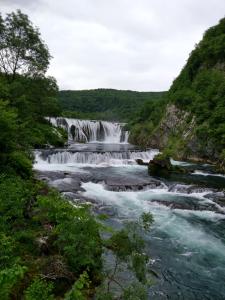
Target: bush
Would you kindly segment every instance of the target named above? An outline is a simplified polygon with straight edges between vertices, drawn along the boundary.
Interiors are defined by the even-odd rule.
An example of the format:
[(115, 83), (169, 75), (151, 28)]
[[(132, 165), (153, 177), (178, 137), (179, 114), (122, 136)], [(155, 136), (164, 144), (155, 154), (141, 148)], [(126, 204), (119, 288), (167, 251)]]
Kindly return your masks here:
[(31, 159), (23, 152), (15, 151), (11, 153), (9, 157), (9, 163), (11, 168), (13, 168), (14, 172), (24, 178), (27, 178), (31, 177), (32, 173), (32, 163)]
[(39, 278), (36, 278), (27, 289), (25, 292), (25, 300), (54, 300), (54, 297), (52, 293), (53, 288), (53, 284), (52, 283), (48, 283), (45, 281)]
[(14, 226), (24, 221), (24, 214), (26, 209), (26, 205), (29, 200), (31, 196), (32, 190), (30, 185), (31, 183), (23, 181), (21, 178), (13, 176), (9, 177), (2, 176), (0, 178), (0, 224), (1, 228), (9, 230)]
[(19, 265), (12, 266), (14, 267), (4, 269), (0, 271), (0, 299), (2, 299), (7, 300), (11, 298), (10, 295), (12, 292), (13, 288), (24, 276), (25, 272), (27, 269), (26, 268)]
[(99, 225), (91, 215), (87, 207), (74, 208), (70, 203), (66, 202), (57, 193), (53, 193), (47, 197), (38, 197), (38, 205), (41, 210), (41, 214), (39, 218), (40, 222), (50, 222), (55, 225), (54, 233), (57, 237), (56, 244), (60, 251), (67, 260), (69, 266), (74, 273), (79, 274), (84, 270), (89, 270), (90, 278), (98, 277), (101, 270), (102, 264), (101, 256), (102, 250), (101, 239), (99, 233)]

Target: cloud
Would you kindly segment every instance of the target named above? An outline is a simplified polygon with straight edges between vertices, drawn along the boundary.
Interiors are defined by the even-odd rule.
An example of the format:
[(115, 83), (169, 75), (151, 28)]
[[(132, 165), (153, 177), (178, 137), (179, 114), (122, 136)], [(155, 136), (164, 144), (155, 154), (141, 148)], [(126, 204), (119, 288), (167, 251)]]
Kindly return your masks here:
[(22, 0), (2, 0), (1, 9), (3, 13), (19, 8), (29, 15), (34, 24), (38, 26), (54, 58), (48, 73), (56, 77), (61, 89), (83, 89), (108, 87), (112, 88), (150, 91), (151, 90), (167, 90), (182, 68), (195, 44), (201, 39), (202, 35), (207, 28), (215, 24), (225, 15), (221, 12), (225, 12), (225, 0), (172, 0), (168, 1), (162, 0), (113, 0), (66, 0), (62, 1), (50, 0), (38, 0), (34, 1)]

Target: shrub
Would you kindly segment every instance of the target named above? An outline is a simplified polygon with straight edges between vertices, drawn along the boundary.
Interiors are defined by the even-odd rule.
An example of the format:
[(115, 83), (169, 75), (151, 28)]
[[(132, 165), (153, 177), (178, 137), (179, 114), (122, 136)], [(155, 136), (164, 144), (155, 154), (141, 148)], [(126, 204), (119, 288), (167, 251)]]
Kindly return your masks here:
[(10, 295), (12, 292), (14, 285), (18, 283), (24, 276), (25, 272), (27, 269), (26, 268), (19, 265), (14, 265), (13, 267), (4, 269), (0, 271), (0, 299), (2, 299), (7, 300), (11, 298)]
[(14, 151), (14, 152), (10, 154), (9, 163), (10, 163), (10, 167), (15, 171), (17, 175), (19, 175), (24, 178), (29, 178), (32, 174), (32, 162), (30, 158), (23, 152), (19, 151)]
[(25, 292), (25, 300), (54, 300), (54, 297), (52, 293), (53, 288), (53, 284), (52, 283), (48, 283), (45, 281), (39, 278), (35, 278), (34, 280)]

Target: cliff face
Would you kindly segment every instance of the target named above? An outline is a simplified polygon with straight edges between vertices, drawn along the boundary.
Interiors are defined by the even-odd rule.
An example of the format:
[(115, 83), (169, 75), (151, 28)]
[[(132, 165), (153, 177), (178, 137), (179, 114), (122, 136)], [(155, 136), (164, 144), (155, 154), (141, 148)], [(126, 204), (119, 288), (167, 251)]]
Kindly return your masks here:
[(152, 147), (161, 149), (170, 148), (174, 157), (181, 159), (188, 159), (198, 161), (209, 161), (214, 162), (219, 158), (219, 154), (210, 140), (204, 140), (204, 144), (199, 138), (196, 131), (196, 117), (191, 114), (190, 112), (182, 110), (173, 104), (170, 104), (166, 107), (164, 116), (161, 120), (158, 126), (154, 131), (149, 141), (148, 145)]
[[(150, 144), (160, 148), (161, 149), (165, 148), (168, 144), (170, 137), (174, 136), (183, 135), (183, 138), (186, 140), (192, 132), (192, 128), (189, 129), (188, 126), (189, 121), (190, 113), (187, 112), (180, 109), (174, 105), (172, 104), (166, 106), (166, 108), (165, 113), (158, 126), (155, 130), (152, 136)], [(194, 125), (194, 118), (192, 124)]]

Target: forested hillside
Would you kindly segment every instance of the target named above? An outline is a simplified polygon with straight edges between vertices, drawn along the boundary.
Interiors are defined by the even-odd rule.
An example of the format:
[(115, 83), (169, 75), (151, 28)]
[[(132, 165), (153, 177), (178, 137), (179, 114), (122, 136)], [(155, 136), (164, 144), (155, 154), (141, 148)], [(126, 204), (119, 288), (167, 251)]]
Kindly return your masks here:
[(59, 100), (60, 104), (65, 116), (68, 116), (80, 118), (99, 119), (117, 121), (127, 121), (133, 118), (133, 116), (145, 102), (152, 100), (158, 101), (165, 92), (144, 92), (128, 91), (109, 89), (95, 89), (97, 90), (65, 91), (59, 91)]
[[(156, 146), (169, 149), (174, 156), (179, 156), (185, 158), (192, 158), (209, 160), (219, 162), (220, 166), (223, 167), (225, 156), (225, 19), (222, 19), (219, 24), (211, 28), (206, 31), (202, 40), (191, 53), (187, 63), (177, 78), (173, 83), (164, 101), (160, 101), (160, 106), (152, 104), (147, 104), (142, 110), (133, 124), (132, 136), (133, 142)], [(157, 114), (162, 117), (157, 118)]]

